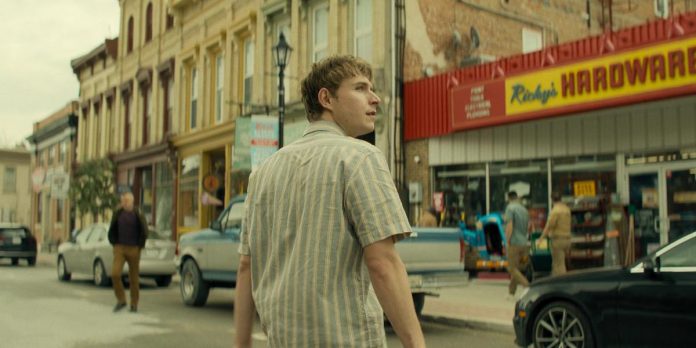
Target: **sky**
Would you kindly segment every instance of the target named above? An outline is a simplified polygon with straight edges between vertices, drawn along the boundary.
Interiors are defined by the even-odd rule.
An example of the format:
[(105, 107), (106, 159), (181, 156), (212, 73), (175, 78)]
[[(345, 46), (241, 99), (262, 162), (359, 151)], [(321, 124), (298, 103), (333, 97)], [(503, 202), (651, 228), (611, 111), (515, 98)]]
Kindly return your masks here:
[(70, 66), (70, 61), (89, 52), (109, 38), (118, 37), (120, 12), (118, 0), (23, 0), (15, 1), (1, 0), (0, 8), (0, 148), (12, 147), (23, 140), (32, 133), (34, 123), (49, 116), (66, 105), (69, 101), (78, 99), (79, 83)]

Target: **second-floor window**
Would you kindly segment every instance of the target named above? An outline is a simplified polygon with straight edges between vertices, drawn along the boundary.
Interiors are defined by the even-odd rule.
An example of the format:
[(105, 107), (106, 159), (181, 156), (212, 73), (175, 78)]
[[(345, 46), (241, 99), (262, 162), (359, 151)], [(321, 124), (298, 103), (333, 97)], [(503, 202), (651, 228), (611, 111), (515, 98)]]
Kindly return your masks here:
[(216, 58), (215, 85), (215, 124), (222, 122), (223, 108), (223, 101), (224, 72), (224, 58), (223, 54), (218, 54)]
[(163, 103), (164, 107), (163, 128), (163, 133), (165, 136), (170, 133), (172, 128), (173, 112), (173, 89), (174, 85), (173, 80), (171, 77), (167, 79), (165, 88), (163, 86)]
[(169, 13), (167, 13), (166, 16), (166, 20), (165, 29), (168, 30), (174, 27), (174, 17)]
[(132, 128), (132, 121), (130, 115), (130, 96), (124, 97), (124, 128), (125, 126), (124, 133), (124, 148), (125, 150), (129, 149), (130, 145), (130, 132)]
[(126, 52), (127, 54), (131, 52), (132, 52), (133, 48), (134, 26), (134, 20), (132, 16), (131, 16), (128, 21), (127, 43)]
[(6, 193), (15, 193), (16, 191), (16, 168), (14, 167), (6, 167), (4, 171), (3, 182), (3, 192)]
[(48, 156), (48, 165), (50, 165), (54, 164), (55, 158), (55, 149), (53, 145), (51, 145), (51, 146), (47, 148)]
[(152, 40), (153, 29), (152, 20), (153, 15), (152, 12), (152, 3), (148, 3), (146, 10), (145, 29), (145, 43), (146, 43)]
[(253, 81), (254, 61), (254, 43), (251, 39), (247, 39), (245, 43), (244, 75), (244, 105), (246, 109), (245, 113), (249, 112), (252, 100)]
[(354, 34), (354, 39), (355, 55), (362, 58), (368, 62), (372, 62), (372, 21), (373, 19), (372, 0), (355, 0)]
[(194, 130), (197, 126), (197, 120), (198, 98), (198, 92), (197, 69), (193, 66), (190, 71), (190, 94), (189, 117), (189, 128)]
[(328, 4), (317, 6), (313, 11), (313, 29), (312, 42), (313, 52), (312, 61), (317, 62), (328, 55), (328, 23), (329, 9)]
[(59, 223), (63, 222), (64, 205), (64, 201), (63, 199), (60, 199), (56, 200), (56, 222)]
[(531, 29), (523, 28), (522, 33), (523, 53), (528, 53), (540, 50), (544, 47), (543, 46), (542, 35), (540, 31)]
[(149, 134), (151, 127), (152, 110), (151, 93), (150, 89), (146, 89), (143, 93), (143, 108), (142, 141), (143, 145), (148, 144), (149, 140)]
[(59, 146), (60, 146), (59, 157), (59, 161), (60, 163), (64, 163), (66, 162), (67, 148), (67, 141), (62, 141)]

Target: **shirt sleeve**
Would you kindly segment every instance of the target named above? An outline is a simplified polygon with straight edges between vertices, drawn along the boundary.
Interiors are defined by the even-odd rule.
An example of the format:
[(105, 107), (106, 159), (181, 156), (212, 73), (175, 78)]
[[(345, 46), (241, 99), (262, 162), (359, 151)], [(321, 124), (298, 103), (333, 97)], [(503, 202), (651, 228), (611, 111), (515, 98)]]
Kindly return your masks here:
[(353, 167), (353, 171), (347, 179), (345, 190), (345, 206), (347, 219), (352, 226), (361, 246), (365, 247), (373, 243), (394, 236), (398, 241), (409, 236), (412, 230), (393, 181), (383, 156), (378, 152), (370, 152), (360, 163)]

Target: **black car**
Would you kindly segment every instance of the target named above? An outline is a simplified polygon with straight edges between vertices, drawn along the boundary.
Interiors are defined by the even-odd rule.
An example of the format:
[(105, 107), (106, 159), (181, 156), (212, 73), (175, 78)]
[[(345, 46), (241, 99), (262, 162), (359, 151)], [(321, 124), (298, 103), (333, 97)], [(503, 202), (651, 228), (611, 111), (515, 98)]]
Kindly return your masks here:
[(696, 246), (696, 231), (655, 251), (630, 267), (612, 268), (573, 272), (561, 276), (546, 278), (533, 283), (516, 304), (513, 322), (517, 344), (525, 347), (531, 344), (537, 347), (696, 347)]
[(30, 266), (34, 266), (36, 262), (37, 250), (37, 244), (35, 238), (27, 227), (16, 224), (8, 224), (2, 223), (0, 226), (0, 259), (5, 258), (10, 258), (13, 265), (17, 265), (20, 259), (25, 259)]

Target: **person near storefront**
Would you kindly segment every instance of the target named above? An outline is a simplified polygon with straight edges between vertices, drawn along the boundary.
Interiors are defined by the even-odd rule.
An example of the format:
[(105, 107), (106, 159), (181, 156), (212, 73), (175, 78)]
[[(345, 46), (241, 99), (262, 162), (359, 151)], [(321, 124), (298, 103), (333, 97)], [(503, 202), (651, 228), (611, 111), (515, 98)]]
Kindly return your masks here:
[(508, 289), (509, 291), (509, 298), (513, 298), (518, 285), (529, 287), (529, 282), (523, 274), (521, 268), (523, 261), (528, 257), (529, 251), (528, 243), (529, 229), (529, 215), (527, 210), (520, 202), (516, 191), (510, 191), (507, 196), (508, 198), (508, 204), (504, 213), (505, 232), (507, 244), (508, 271), (511, 277)]
[(566, 273), (566, 256), (569, 251), (571, 243), (571, 214), (570, 209), (561, 199), (561, 194), (557, 192), (553, 192), (551, 196), (553, 204), (552, 210), (549, 215), (548, 220), (540, 238), (537, 241), (538, 244), (543, 238), (550, 239), (551, 257), (552, 255), (552, 275), (558, 275)]

